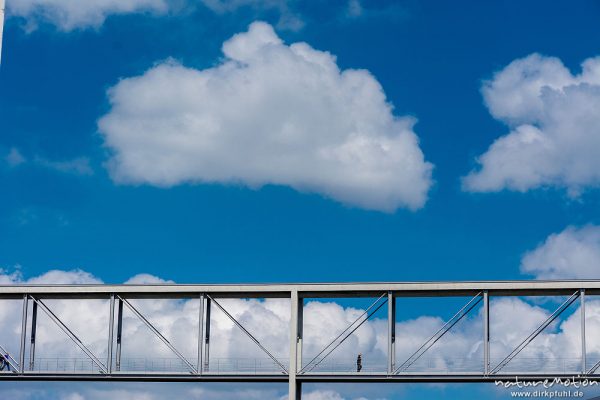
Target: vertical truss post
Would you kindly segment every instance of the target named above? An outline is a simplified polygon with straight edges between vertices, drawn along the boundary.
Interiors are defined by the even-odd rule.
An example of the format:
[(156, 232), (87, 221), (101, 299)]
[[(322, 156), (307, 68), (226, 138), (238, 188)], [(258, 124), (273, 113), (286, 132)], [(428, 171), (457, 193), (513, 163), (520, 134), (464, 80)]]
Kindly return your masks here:
[(199, 294), (199, 315), (198, 338), (198, 343), (197, 366), (197, 373), (201, 376), (203, 369), (203, 353), (204, 331), (204, 304), (205, 300), (204, 298), (204, 294)]
[(301, 382), (297, 382), (298, 348), (298, 343), (299, 311), (300, 304), (297, 290), (292, 290), (290, 296), (291, 309), (290, 326), (290, 358), (288, 374), (289, 388), (289, 400), (301, 400)]
[(396, 306), (396, 302), (394, 297), (393, 292), (389, 291), (388, 294), (388, 359), (388, 374), (393, 374), (395, 367), (395, 336)]
[(297, 326), (297, 351), (296, 355), (297, 359), (297, 364), (296, 362), (297, 367), (296, 371), (300, 371), (302, 369), (303, 341), (303, 314), (304, 298), (300, 297), (298, 299), (298, 305), (297, 310), (298, 314), (297, 321), (298, 321)]
[(107, 353), (108, 353), (107, 358), (107, 371), (110, 375), (112, 372), (113, 345), (114, 339), (114, 315), (115, 297), (114, 293), (110, 295), (109, 316), (109, 331)]
[(489, 375), (490, 369), (490, 333), (489, 326), (490, 328), (489, 309), (489, 294), (486, 289), (483, 293), (483, 347), (484, 369), (484, 374), (485, 376)]
[(210, 355), (209, 351), (210, 349), (210, 333), (211, 311), (211, 301), (210, 297), (207, 297), (205, 306), (206, 310), (205, 322), (204, 351), (204, 371), (209, 371), (209, 367), (210, 367), (209, 363)]
[(25, 369), (24, 367), (26, 346), (26, 336), (27, 324), (28, 302), (29, 296), (25, 294), (23, 297), (22, 321), (21, 337), (20, 344), (19, 369), (19, 373), (23, 373)]
[(30, 344), (30, 351), (29, 370), (33, 371), (35, 366), (35, 346), (37, 326), (37, 303), (33, 301), (32, 308), (32, 319), (31, 323)]
[(586, 344), (585, 315), (585, 289), (580, 289), (580, 301), (581, 323), (581, 347), (582, 345), (581, 352), (582, 361), (581, 370), (583, 375), (587, 374), (586, 373)]
[(119, 298), (118, 302), (117, 325), (117, 330), (116, 353), (116, 360), (115, 367), (116, 371), (120, 371), (121, 367), (121, 355), (122, 333), (122, 328), (123, 306), (123, 301)]

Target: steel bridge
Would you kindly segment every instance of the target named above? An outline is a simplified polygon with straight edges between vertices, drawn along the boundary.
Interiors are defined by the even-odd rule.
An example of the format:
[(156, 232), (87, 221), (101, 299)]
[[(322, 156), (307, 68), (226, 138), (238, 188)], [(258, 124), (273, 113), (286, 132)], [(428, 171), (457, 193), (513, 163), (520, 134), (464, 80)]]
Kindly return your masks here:
[[(288, 382), (290, 399), (301, 399), (301, 383), (364, 382), (490, 382), (500, 380), (540, 380), (557, 377), (566, 378), (578, 377), (598, 381), (600, 360), (591, 366), (586, 360), (585, 304), (586, 295), (600, 295), (600, 281), (511, 281), (455, 282), (355, 283), (266, 284), (222, 285), (149, 284), (139, 285), (0, 285), (0, 300), (22, 300), (20, 354), (1, 358), (6, 367), (0, 374), (0, 380), (34, 381), (53, 380), (79, 381), (246, 382)], [(566, 298), (547, 319), (526, 337), (509, 353), (497, 360), (490, 358), (490, 299), (509, 296), (561, 296)], [(579, 357), (563, 363), (561, 368), (548, 372), (531, 372), (537, 369), (508, 372), (507, 365), (570, 306), (577, 301), (581, 311), (581, 352)], [(466, 297), (471, 299), (408, 358), (396, 361), (396, 299), (403, 297)], [(310, 361), (302, 359), (304, 299), (337, 298), (375, 298), (374, 302), (354, 321), (342, 331)], [(285, 358), (277, 357), (236, 319), (222, 304), (222, 298), (249, 299), (290, 298), (289, 353)], [(137, 299), (193, 299), (199, 299), (197, 353), (192, 357), (182, 354), (130, 300)], [(482, 307), (483, 354), (480, 361), (452, 371), (417, 367), (426, 364), (428, 350), (477, 306)], [(54, 299), (71, 299), (78, 300), (101, 299), (110, 301), (106, 359), (98, 358), (53, 310), (49, 304)], [(378, 365), (357, 372), (352, 359), (346, 364), (328, 364), (327, 357), (365, 322), (387, 303), (387, 359)], [(223, 312), (265, 355), (264, 359), (236, 360), (211, 359), (209, 354), (211, 338), (211, 312), (215, 307)], [(175, 356), (171, 359), (121, 359), (121, 342), (124, 307), (136, 316)], [(37, 316), (39, 309), (76, 344), (86, 357), (77, 359), (35, 358)], [(1, 355), (8, 354), (0, 342)], [(26, 364), (27, 351), (30, 358)]]

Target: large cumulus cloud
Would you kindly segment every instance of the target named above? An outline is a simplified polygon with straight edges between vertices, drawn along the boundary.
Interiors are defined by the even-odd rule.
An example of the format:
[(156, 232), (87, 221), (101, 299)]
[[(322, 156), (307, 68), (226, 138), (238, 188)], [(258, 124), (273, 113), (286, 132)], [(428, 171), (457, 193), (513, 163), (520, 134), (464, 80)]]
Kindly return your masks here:
[(340, 70), (332, 54), (316, 50), (306, 43), (284, 44), (268, 23), (255, 22), (248, 31), (236, 35), (223, 44), (224, 60), (217, 66), (203, 70), (186, 67), (172, 60), (159, 63), (142, 75), (124, 79), (109, 90), (110, 111), (99, 120), (99, 129), (112, 153), (109, 168), (114, 181), (129, 184), (148, 184), (165, 187), (186, 183), (206, 183), (241, 184), (256, 188), (267, 184), (286, 185), (303, 192), (317, 193), (344, 203), (370, 209), (392, 211), (400, 207), (415, 209), (424, 206), (431, 183), (432, 165), (425, 160), (413, 128), (414, 118), (395, 116), (379, 82), (366, 70)]
[(486, 104), (491, 114), (510, 128), (510, 133), (499, 138), (478, 159), (479, 167), (463, 179), (465, 190), (480, 192), (489, 192), (507, 189), (521, 192), (540, 187), (565, 188), (571, 196), (577, 196), (586, 188), (597, 187), (600, 183), (600, 118), (600, 57), (590, 58), (583, 62), (581, 73), (574, 75), (556, 58), (533, 54), (522, 59), (515, 60), (484, 84), (482, 90)]

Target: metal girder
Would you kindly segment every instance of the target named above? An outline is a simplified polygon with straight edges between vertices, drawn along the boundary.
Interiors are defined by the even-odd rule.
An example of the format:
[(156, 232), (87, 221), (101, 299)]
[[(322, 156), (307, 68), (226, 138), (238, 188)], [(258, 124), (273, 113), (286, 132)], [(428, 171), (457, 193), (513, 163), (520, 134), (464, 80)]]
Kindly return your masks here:
[[(127, 382), (288, 382), (292, 399), (300, 399), (302, 383), (314, 382), (493, 382), (497, 380), (515, 380), (529, 381), (558, 377), (573, 377), (543, 372), (504, 373), (500, 364), (490, 375), (489, 354), (489, 296), (525, 296), (572, 295), (575, 290), (581, 293), (581, 368), (580, 377), (600, 382), (600, 375), (595, 375), (599, 362), (586, 372), (585, 295), (600, 295), (600, 280), (594, 281), (505, 281), (483, 282), (442, 282), (340, 283), (218, 285), (0, 285), (0, 299), (23, 299), (23, 311), (21, 341), (21, 353), (10, 359), (12, 373), (0, 373), (0, 380), (49, 380)], [(390, 373), (394, 368), (395, 311), (393, 305), (397, 297), (435, 297), (472, 296), (482, 293), (483, 309), (484, 336), (483, 371), (463, 372), (428, 370), (398, 374)], [(180, 372), (168, 372), (152, 369), (142, 372), (132, 370), (120, 371), (123, 303), (131, 309), (131, 299), (202, 299), (198, 316), (198, 368), (184, 362), (185, 366)], [(217, 300), (224, 298), (267, 298), (271, 297), (291, 299), (290, 346), (290, 363), (288, 368), (269, 352), (265, 352), (275, 363), (269, 363), (267, 369), (250, 370), (244, 366), (240, 369), (219, 368), (219, 364), (208, 373), (210, 326), (210, 310), (213, 302), (262, 349), (266, 350)], [(35, 360), (35, 316), (28, 318), (27, 313), (36, 314), (36, 308), (43, 308), (43, 301), (50, 299), (104, 299), (111, 298), (111, 316), (108, 323), (109, 339), (106, 371), (95, 367), (101, 360), (78, 370), (66, 370), (62, 372), (40, 370), (41, 361)], [(307, 298), (378, 297), (383, 296), (352, 324), (302, 370), (302, 299)], [(388, 302), (388, 358), (386, 363), (377, 367), (377, 372), (322, 372), (302, 373), (324, 359), (382, 307)], [(475, 299), (462, 314), (457, 315), (413, 357), (413, 362), (431, 347), (449, 329), (475, 307), (481, 299)], [(25, 358), (26, 334), (31, 334), (30, 369), (35, 363), (35, 370), (25, 372), (26, 366), (14, 359)], [(554, 319), (573, 302), (568, 302), (553, 314)], [(116, 353), (111, 349), (116, 328)], [(84, 344), (74, 336), (68, 336), (79, 346)], [(119, 373), (112, 373), (112, 356), (116, 360), (115, 369)], [(68, 328), (53, 319), (68, 335)], [(33, 308), (26, 305), (31, 296)], [(148, 326), (149, 322), (145, 317), (141, 320)], [(272, 367), (276, 364), (282, 373)]]
[(281, 368), (284, 374), (288, 374), (288, 371), (286, 367), (270, 352), (238, 321), (220, 304), (213, 298), (208, 294), (206, 295), (233, 323), (237, 326), (264, 352)]
[(121, 356), (122, 340), (123, 308), (123, 301), (119, 297), (118, 302), (117, 325), (116, 349), (115, 361), (115, 365), (116, 371), (120, 371), (121, 365)]
[(581, 355), (582, 359), (581, 368), (581, 373), (586, 374), (587, 353), (586, 348), (586, 328), (585, 305), (585, 289), (580, 289), (580, 320), (581, 326), (580, 330), (581, 336)]
[(594, 374), (596, 370), (600, 367), (600, 361), (599, 361), (587, 371), (587, 374), (590, 375)]
[(388, 360), (387, 366), (388, 374), (392, 374), (395, 368), (395, 347), (396, 325), (396, 301), (392, 292), (390, 291), (388, 295), (388, 352), (387, 356)]
[[(317, 366), (338, 347), (353, 333), (361, 326), (387, 302), (389, 298), (384, 298), (389, 294), (383, 293), (356, 319), (349, 325), (312, 359), (301, 369), (300, 373), (304, 373), (312, 371)], [(338, 343), (316, 362), (315, 361), (340, 338), (342, 338)], [(350, 330), (354, 325), (366, 316), (357, 326)], [(374, 311), (369, 311), (374, 308), (375, 307)]]
[[(281, 374), (269, 375), (246, 375), (242, 374), (232, 375), (206, 374), (202, 375), (174, 373), (155, 374), (139, 373), (125, 373), (108, 375), (71, 372), (63, 373), (28, 373), (24, 374), (12, 373), (0, 373), (0, 381), (58, 381), (117, 382), (193, 382), (254, 383), (258, 382), (287, 383), (289, 376)], [(451, 374), (412, 374), (390, 375), (385, 373), (375, 374), (309, 374), (297, 376), (297, 382), (306, 383), (443, 383), (492, 383), (499, 381), (537, 382), (557, 378), (570, 381), (579, 379), (571, 374), (511, 374), (488, 376), (480, 374), (467, 374), (463, 373)], [(600, 374), (582, 378), (592, 382), (600, 382)]]
[(29, 297), (26, 293), (25, 295), (23, 295), (22, 317), (21, 326), (22, 324), (21, 331), (21, 337), (20, 346), (19, 361), (20, 373), (24, 372), (25, 357), (26, 343), (27, 324), (28, 302)]
[(301, 318), (303, 306), (303, 299), (299, 298), (297, 291), (291, 293), (290, 310), (290, 354), (288, 380), (288, 400), (301, 400), (302, 388), (302, 384), (297, 379), (298, 368), (299, 362), (298, 363), (299, 340), (301, 336)]
[(495, 374), (501, 370), (515, 357), (548, 326), (570, 306), (580, 295), (580, 291), (576, 291), (551, 314), (545, 321), (528, 336), (508, 355), (494, 368), (490, 372), (491, 375)]
[(483, 292), (483, 341), (484, 375), (488, 376), (490, 369), (490, 308), (489, 293), (487, 290)]
[(205, 297), (202, 293), (199, 297), (199, 307), (198, 330), (197, 369), (197, 374), (202, 374), (203, 370), (202, 365), (203, 367), (203, 347), (205, 331), (204, 326), (205, 328), (204, 309)]
[(531, 280), (527, 281), (488, 281), (466, 282), (389, 282), (367, 283), (311, 283), (289, 284), (240, 284), (206, 285), (166, 284), (132, 285), (36, 285), (31, 284), (11, 285), (0, 285), (0, 299), (20, 299), (26, 293), (43, 299), (54, 298), (74, 298), (79, 299), (88, 298), (107, 299), (113, 292), (129, 299), (142, 298), (195, 298), (202, 293), (208, 293), (214, 298), (289, 298), (291, 291), (296, 290), (302, 298), (378, 297), (382, 292), (392, 291), (395, 297), (432, 297), (471, 296), (486, 289), (496, 296), (551, 296), (570, 295), (575, 290), (585, 289), (588, 295), (600, 295), (600, 280), (574, 280), (552, 281)]
[(106, 367), (80, 339), (55, 315), (50, 308), (45, 305), (42, 301), (30, 296), (31, 298), (52, 321), (85, 353), (100, 369), (100, 373), (101, 372), (106, 374), (108, 372)]
[(37, 325), (37, 303), (33, 301), (32, 310), (31, 326), (30, 341), (30, 359), (29, 370), (33, 372), (35, 365), (35, 347), (36, 343)]
[(428, 350), (438, 341), (476, 306), (482, 301), (481, 293), (478, 293), (464, 306), (427, 340), (406, 360), (394, 371), (395, 375), (409, 368), (413, 364)]
[(198, 368), (203, 368), (204, 371), (208, 371), (210, 366), (210, 347), (211, 325), (211, 299), (205, 296), (206, 298), (205, 324), (204, 331), (204, 357), (203, 355), (204, 362), (203, 366)]
[(140, 319), (171, 351), (187, 366), (191, 373), (197, 374), (198, 372), (194, 365), (187, 360), (169, 341), (169, 340), (156, 329), (143, 314), (139, 311), (127, 300), (117, 295), (118, 298)]
[(109, 321), (107, 355), (107, 369), (109, 374), (112, 373), (112, 364), (114, 336), (114, 316), (115, 296), (113, 293), (110, 297), (109, 310)]

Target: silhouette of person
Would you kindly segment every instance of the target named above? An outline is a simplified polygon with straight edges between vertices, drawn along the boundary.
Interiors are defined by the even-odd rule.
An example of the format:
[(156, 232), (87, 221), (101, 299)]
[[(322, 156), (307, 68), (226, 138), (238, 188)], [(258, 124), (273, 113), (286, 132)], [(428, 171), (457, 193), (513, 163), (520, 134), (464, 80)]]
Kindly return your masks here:
[(0, 371), (2, 371), (6, 368), (7, 371), (10, 371), (9, 355), (7, 354), (0, 356)]
[(356, 366), (357, 364), (357, 372), (361, 372), (362, 368), (362, 355), (359, 353), (357, 357)]

